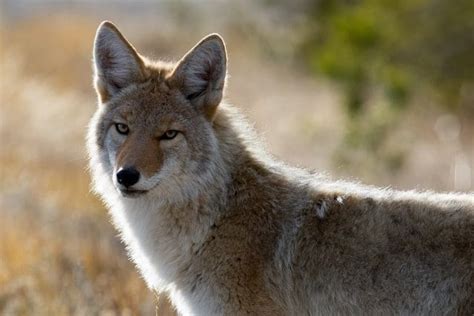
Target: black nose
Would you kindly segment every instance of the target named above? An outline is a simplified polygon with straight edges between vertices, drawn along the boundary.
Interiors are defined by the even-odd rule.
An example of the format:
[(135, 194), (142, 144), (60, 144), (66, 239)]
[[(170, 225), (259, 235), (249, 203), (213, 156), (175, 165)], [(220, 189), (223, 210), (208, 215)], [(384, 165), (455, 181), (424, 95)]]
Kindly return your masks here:
[(140, 173), (134, 168), (132, 167), (128, 167), (126, 168), (122, 168), (118, 171), (116, 175), (118, 183), (128, 188), (129, 187), (137, 183), (140, 177)]

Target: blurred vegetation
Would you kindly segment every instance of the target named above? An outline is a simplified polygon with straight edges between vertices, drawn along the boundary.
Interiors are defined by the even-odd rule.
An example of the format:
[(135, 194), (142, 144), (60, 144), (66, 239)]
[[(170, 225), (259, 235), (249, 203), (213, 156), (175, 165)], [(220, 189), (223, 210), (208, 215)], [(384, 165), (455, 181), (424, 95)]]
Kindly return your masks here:
[(344, 145), (374, 153), (396, 171), (399, 167), (403, 156), (401, 152), (386, 153), (384, 147), (387, 131), (394, 127), (401, 116), (400, 112), (410, 105), (417, 96), (429, 97), (449, 110), (473, 116), (474, 112), (474, 103), (467, 96), (474, 88), (474, 0), (402, 0), (398, 1), (382, 0), (315, 0), (306, 2), (309, 21), (303, 43), (305, 59), (316, 73), (325, 75), (339, 83), (343, 90), (345, 97), (344, 108), (348, 118), (348, 123)]

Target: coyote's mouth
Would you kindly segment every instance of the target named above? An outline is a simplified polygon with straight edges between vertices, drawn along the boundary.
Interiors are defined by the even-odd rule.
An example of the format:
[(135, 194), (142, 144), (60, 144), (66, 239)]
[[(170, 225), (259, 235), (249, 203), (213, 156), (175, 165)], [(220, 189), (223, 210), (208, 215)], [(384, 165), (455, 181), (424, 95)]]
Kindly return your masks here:
[(143, 195), (149, 191), (145, 190), (124, 189), (119, 189), (119, 191), (123, 197), (130, 198), (135, 198), (140, 196)]

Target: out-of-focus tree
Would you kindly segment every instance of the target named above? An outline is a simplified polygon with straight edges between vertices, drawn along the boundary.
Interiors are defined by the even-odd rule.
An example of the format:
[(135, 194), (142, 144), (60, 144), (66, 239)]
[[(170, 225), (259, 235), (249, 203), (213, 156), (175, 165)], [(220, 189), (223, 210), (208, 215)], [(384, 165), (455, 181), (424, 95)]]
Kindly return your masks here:
[(466, 95), (471, 95), (474, 88), (474, 0), (468, 0), (325, 0), (309, 0), (304, 2), (309, 18), (303, 43), (305, 59), (313, 71), (331, 78), (339, 83), (345, 94), (345, 110), (348, 116), (346, 144), (376, 152), (383, 143), (384, 136), (389, 128), (396, 123), (401, 111), (412, 102), (414, 96), (426, 96), (437, 99), (439, 104), (446, 106), (448, 110), (474, 116), (474, 105), (472, 100), (466, 100)]

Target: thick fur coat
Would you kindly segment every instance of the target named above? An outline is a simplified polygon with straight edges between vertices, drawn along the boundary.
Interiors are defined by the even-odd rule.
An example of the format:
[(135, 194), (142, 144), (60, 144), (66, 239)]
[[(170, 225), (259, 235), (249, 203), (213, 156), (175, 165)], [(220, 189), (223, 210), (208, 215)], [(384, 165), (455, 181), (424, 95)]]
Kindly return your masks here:
[(218, 35), (211, 35), (202, 40), (176, 64), (152, 62), (139, 55), (111, 22), (104, 22), (98, 29), (94, 49), (95, 84), (100, 104), (89, 126), (88, 147), (94, 189), (107, 205), (113, 221), (133, 260), (150, 288), (161, 292), (166, 290), (179, 313), (186, 315), (257, 315), (424, 314), (469, 315), (474, 313), (474, 195), (401, 192), (330, 180), (277, 162), (261, 150), (252, 130), (234, 107), (223, 102), (227, 59), (224, 43)]

